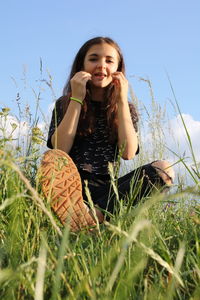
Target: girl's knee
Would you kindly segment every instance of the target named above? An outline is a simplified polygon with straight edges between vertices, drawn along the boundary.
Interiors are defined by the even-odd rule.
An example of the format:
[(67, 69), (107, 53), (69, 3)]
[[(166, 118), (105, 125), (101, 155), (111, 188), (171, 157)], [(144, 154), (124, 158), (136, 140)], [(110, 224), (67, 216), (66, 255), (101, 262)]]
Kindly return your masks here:
[(156, 170), (158, 174), (163, 180), (167, 185), (169, 185), (173, 184), (175, 176), (174, 170), (172, 166), (168, 161), (164, 160), (158, 160), (151, 163), (151, 164)]

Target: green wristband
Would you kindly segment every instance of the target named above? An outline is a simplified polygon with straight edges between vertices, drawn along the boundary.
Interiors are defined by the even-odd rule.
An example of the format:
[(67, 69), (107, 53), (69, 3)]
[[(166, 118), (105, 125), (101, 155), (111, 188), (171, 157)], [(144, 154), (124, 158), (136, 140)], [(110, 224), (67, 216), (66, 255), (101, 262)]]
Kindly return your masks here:
[(70, 97), (70, 101), (71, 100), (75, 101), (81, 104), (82, 105), (83, 105), (83, 101), (74, 97)]

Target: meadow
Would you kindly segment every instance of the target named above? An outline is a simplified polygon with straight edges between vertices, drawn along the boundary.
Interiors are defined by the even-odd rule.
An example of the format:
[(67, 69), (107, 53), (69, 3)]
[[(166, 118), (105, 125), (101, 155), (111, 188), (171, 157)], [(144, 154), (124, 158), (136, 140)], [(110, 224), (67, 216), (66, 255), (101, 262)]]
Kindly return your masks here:
[[(139, 133), (141, 144), (139, 157), (132, 162), (132, 167), (136, 167), (149, 161), (161, 158), (169, 153), (174, 155), (174, 166), (181, 165), (181, 170), (171, 192), (164, 194), (157, 193), (148, 199), (144, 199), (133, 208), (130, 204), (136, 191), (132, 191), (127, 200), (126, 205), (119, 198), (120, 206), (119, 212), (111, 217), (110, 221), (99, 225), (92, 231), (86, 230), (76, 233), (69, 232), (68, 226), (63, 227), (52, 212), (49, 204), (42, 194), (39, 180), (37, 180), (37, 171), (46, 139), (45, 134), (39, 127), (39, 97), (36, 96), (35, 115), (31, 119), (29, 111), (26, 106), (24, 115), (28, 129), (24, 139), (20, 139), (20, 133), (15, 122), (11, 122), (9, 136), (7, 132), (7, 121), (12, 113), (9, 108), (3, 107), (0, 113), (0, 225), (0, 299), (4, 300), (47, 299), (57, 300), (64, 299), (80, 299), (105, 300), (109, 299), (158, 300), (184, 299), (200, 300), (200, 204), (199, 200), (200, 188), (199, 184), (200, 176), (199, 169), (189, 134), (183, 118), (182, 122), (190, 150), (192, 164), (188, 164), (182, 156), (167, 149), (162, 125), (165, 118), (165, 108), (160, 106), (155, 100), (151, 83), (147, 80), (151, 101), (151, 109), (147, 113), (148, 132), (152, 141), (151, 147), (145, 149), (145, 125), (141, 121)], [(139, 112), (146, 110), (143, 103), (136, 98), (132, 90), (131, 98), (137, 105)], [(174, 103), (180, 113), (180, 110), (174, 93)], [(126, 171), (127, 166), (123, 166), (122, 173)], [(185, 178), (189, 176), (189, 184)], [(19, 112), (24, 110), (20, 107)]]

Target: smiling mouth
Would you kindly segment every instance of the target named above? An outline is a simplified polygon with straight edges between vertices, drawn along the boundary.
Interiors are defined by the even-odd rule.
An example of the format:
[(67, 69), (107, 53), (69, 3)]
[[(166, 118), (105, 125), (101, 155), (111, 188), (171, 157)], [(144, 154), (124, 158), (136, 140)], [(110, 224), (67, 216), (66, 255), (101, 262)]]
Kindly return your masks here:
[(95, 73), (94, 76), (97, 77), (106, 77), (106, 74), (99, 72), (97, 73)]
[(101, 79), (104, 79), (106, 76), (106, 74), (99, 72), (97, 73), (96, 74), (95, 72), (94, 77)]

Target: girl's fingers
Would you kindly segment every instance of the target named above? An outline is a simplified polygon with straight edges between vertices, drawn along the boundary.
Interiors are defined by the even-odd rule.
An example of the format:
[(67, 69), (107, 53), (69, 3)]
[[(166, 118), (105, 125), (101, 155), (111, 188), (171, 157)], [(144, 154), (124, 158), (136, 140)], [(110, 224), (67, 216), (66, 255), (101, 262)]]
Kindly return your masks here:
[(83, 76), (83, 80), (86, 81), (91, 80), (92, 75), (88, 73), (84, 75)]
[(121, 72), (114, 72), (116, 73), (112, 73), (112, 77), (115, 79), (122, 80), (128, 81), (127, 80), (123, 73)]
[(85, 98), (86, 90), (86, 86), (87, 82), (91, 79), (91, 74), (86, 72), (80, 71), (75, 74), (70, 81), (71, 85), (72, 93), (74, 95), (79, 99), (81, 99), (81, 100)]
[(79, 72), (77, 73), (76, 73), (72, 79), (73, 79), (78, 81), (79, 80), (82, 81), (80, 80), (85, 80), (83, 81), (91, 79), (91, 74), (86, 72)]
[(115, 86), (126, 85), (128, 84), (128, 81), (122, 72), (116, 72), (112, 74), (113, 82), (113, 83)]
[(91, 74), (87, 73), (77, 73), (72, 77), (71, 82), (71, 83), (76, 85), (80, 85), (84, 84), (84, 86), (87, 82), (87, 81), (91, 80)]
[(115, 88), (116, 97), (120, 100), (127, 99), (128, 89), (128, 81), (122, 72), (116, 72), (112, 74), (113, 81), (112, 81)]

